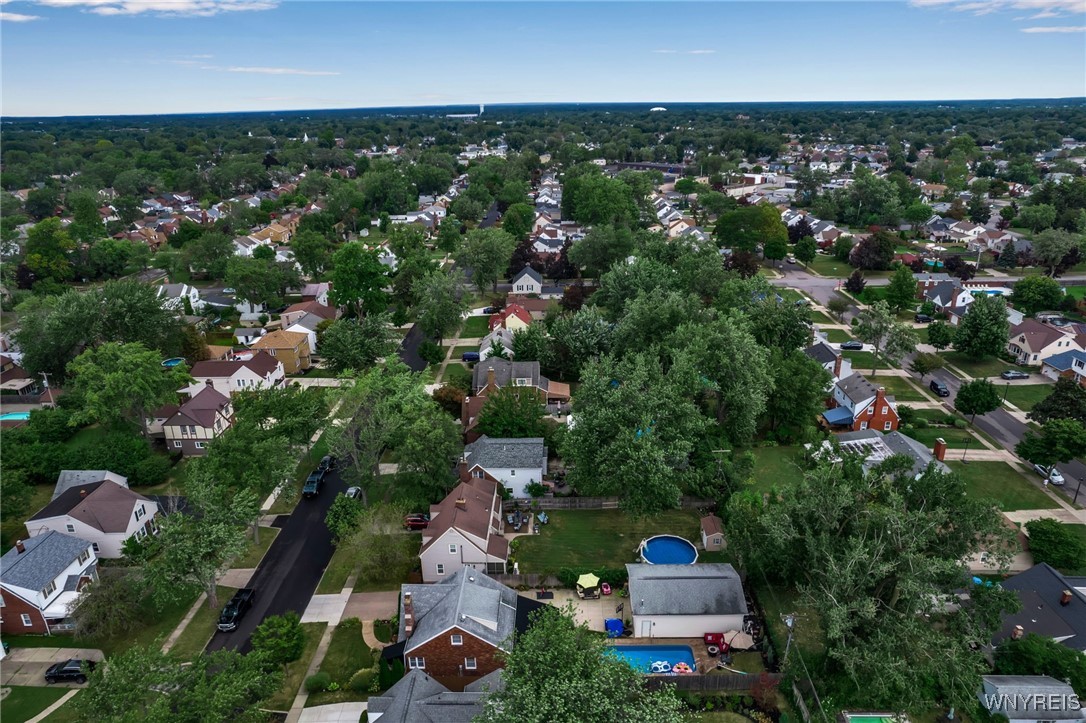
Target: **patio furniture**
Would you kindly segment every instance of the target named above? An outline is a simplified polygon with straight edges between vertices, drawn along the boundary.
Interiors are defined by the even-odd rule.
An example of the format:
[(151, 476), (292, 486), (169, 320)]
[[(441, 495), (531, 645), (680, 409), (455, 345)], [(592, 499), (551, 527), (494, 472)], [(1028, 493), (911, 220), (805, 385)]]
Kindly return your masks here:
[(603, 595), (608, 595), (612, 594), (612, 590), (611, 586), (607, 583), (602, 583), (601, 587), (601, 591)]
[(554, 594), (552, 591), (548, 591), (544, 589), (540, 589), (536, 594), (536, 600), (549, 600), (554, 599)]

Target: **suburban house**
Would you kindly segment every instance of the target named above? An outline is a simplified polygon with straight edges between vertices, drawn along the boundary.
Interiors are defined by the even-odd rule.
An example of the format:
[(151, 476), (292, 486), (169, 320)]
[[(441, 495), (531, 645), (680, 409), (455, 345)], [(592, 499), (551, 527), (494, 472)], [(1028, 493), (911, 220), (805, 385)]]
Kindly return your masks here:
[(1086, 386), (1086, 351), (1072, 350), (1053, 355), (1042, 361), (1041, 370), (1042, 375), (1053, 380), (1063, 377), (1073, 378), (1079, 385)]
[(548, 309), (557, 303), (554, 299), (543, 299), (510, 293), (506, 298), (506, 306), (517, 304), (527, 311), (533, 320), (540, 320), (544, 318)]
[(513, 332), (501, 326), (496, 326), (486, 336), (481, 339), (479, 347), (479, 359), (484, 361), (492, 356), (499, 347), (502, 350), (504, 355), (509, 358), (514, 357), (513, 346)]
[(168, 451), (180, 450), (183, 456), (201, 456), (205, 454), (207, 445), (231, 427), (233, 422), (233, 410), (229, 396), (217, 390), (209, 381), (187, 401), (178, 407), (176, 412), (162, 423), (162, 431)]
[(305, 302), (302, 306), (310, 306), (316, 310), (305, 312), (295, 311), (281, 316), (281, 326), (286, 331), (305, 334), (308, 339), (310, 354), (317, 354), (317, 330), (323, 322), (336, 319), (335, 310), (331, 307), (325, 307), (313, 302)]
[(1085, 351), (1086, 336), (1067, 333), (1057, 327), (1028, 318), (1011, 328), (1006, 350), (1015, 357), (1017, 364), (1035, 366), (1040, 365), (1048, 358), (1069, 351)]
[(60, 473), (50, 500), (55, 500), (68, 490), (72, 488), (91, 484), (103, 481), (110, 481), (122, 487), (128, 487), (127, 477), (105, 470), (64, 470)]
[(201, 361), (194, 364), (190, 373), (196, 382), (180, 391), (193, 395), (197, 394), (209, 383), (218, 391), (227, 396), (240, 391), (281, 387), (285, 385), (285, 375), (283, 364), (265, 352), (261, 351), (247, 359), (217, 360)]
[(421, 669), (412, 669), (383, 694), (370, 696), (366, 704), (367, 722), (373, 723), (384, 718), (386, 723), (443, 723), (447, 721), (470, 721), (484, 713), (484, 696), (487, 692), (500, 690), (502, 686), (502, 675), (500, 669), (469, 683), (462, 692), (454, 692), (428, 675)]
[(93, 551), (99, 558), (121, 558), (125, 541), (134, 536), (139, 539), (158, 530), (155, 518), (159, 512), (158, 503), (113, 481), (105, 480), (68, 488), (31, 517), (25, 524), (30, 539), (52, 531), (73, 535), (92, 544)]
[(281, 362), (286, 374), (296, 374), (311, 368), (311, 353), (309, 343), (309, 335), (305, 333), (282, 330), (277, 330), (264, 336), (251, 345), (253, 349), (264, 351)]
[(894, 398), (886, 396), (884, 388), (876, 386), (859, 373), (855, 373), (839, 381), (834, 385), (831, 402), (834, 406), (822, 414), (822, 418), (830, 428), (846, 427), (853, 431), (872, 429), (888, 432), (897, 430), (899, 419)]
[(157, 288), (157, 296), (161, 302), (163, 307), (169, 310), (182, 313), (186, 311), (185, 303), (187, 300), (193, 312), (198, 313), (203, 309), (204, 305), (198, 289), (186, 284), (163, 284)]
[(9, 401), (14, 401), (12, 397), (35, 397), (41, 393), (41, 386), (38, 380), (32, 377), (8, 355), (0, 355), (0, 394)]
[(502, 498), (499, 485), (492, 479), (472, 478), (459, 484), (439, 503), (430, 507), (430, 525), (424, 530), (420, 554), (423, 582), (440, 582), (464, 568), (499, 574), (505, 573), (509, 552), (508, 541), (503, 537)]
[(237, 343), (245, 346), (249, 346), (264, 336), (267, 332), (263, 327), (258, 326), (254, 327), (239, 327), (234, 330), (234, 337)]
[(485, 479), (501, 483), (515, 499), (530, 497), (525, 488), (530, 484), (540, 484), (547, 471), (547, 449), (543, 438), (493, 438), (483, 435), (475, 441), (465, 446), (459, 468), (460, 479), (463, 483), (473, 479)]
[(476, 364), (473, 370), (473, 379), (472, 390), (474, 395), (485, 396), (490, 392), (508, 386), (532, 387), (538, 390), (543, 404), (564, 404), (570, 400), (570, 392), (567, 384), (550, 381), (541, 375), (539, 361), (516, 362), (493, 357)]
[(1086, 709), (1079, 705), (1078, 698), (1070, 684), (1048, 676), (1006, 675), (984, 675), (981, 690), (978, 694), (982, 707), (998, 719), (1006, 719), (1015, 723), (1039, 723), (1053, 721), (1086, 721)]
[(508, 652), (512, 647), (514, 633), (527, 631), (529, 614), (546, 604), (519, 596), (516, 591), (475, 570), (464, 568), (435, 584), (402, 584), (397, 643), (389, 655), (402, 656), (407, 670), (421, 670), (434, 677), (467, 678), (487, 675), (502, 668), (499, 651)]
[(943, 281), (924, 289), (922, 293), (925, 301), (930, 301), (938, 312), (943, 312), (960, 317), (965, 314), (965, 308), (974, 301), (973, 294), (956, 280)]
[(1003, 589), (1014, 591), (1022, 605), (1020, 611), (1003, 617), (1002, 627), (992, 640), (995, 646), (1008, 639), (1017, 639), (1031, 633), (1052, 639), (1082, 653), (1086, 653), (1086, 592), (1081, 583), (1076, 587), (1072, 581), (1046, 563), (1040, 563), (1001, 582)]
[(653, 564), (637, 563), (625, 565), (629, 575), (629, 612), (633, 617), (633, 636), (643, 638), (700, 638), (706, 633), (743, 629), (744, 618), (748, 613), (744, 590), (739, 576), (731, 564)]
[(543, 280), (541, 275), (529, 266), (525, 266), (511, 281), (512, 291), (519, 294), (538, 294), (542, 293)]
[(816, 361), (831, 375), (830, 383), (827, 389), (827, 393), (836, 382), (852, 374), (851, 360), (843, 358), (840, 352), (832, 347), (826, 342), (821, 340), (804, 349), (804, 354)]
[(702, 517), (700, 521), (702, 546), (707, 551), (719, 551), (724, 549), (726, 545), (722, 524), (722, 520), (716, 514), (711, 514)]
[[(897, 431), (885, 433), (872, 428), (860, 431), (847, 432), (836, 435), (834, 439), (843, 453), (860, 455), (863, 459), (863, 467), (866, 472), (893, 456), (906, 456), (913, 461), (912, 472), (915, 478), (921, 476), (931, 464), (935, 464), (936, 468), (943, 472), (950, 472), (949, 467), (944, 463), (947, 447), (945, 440), (937, 439), (933, 448), (929, 450), (926, 446), (914, 439)], [(824, 440), (817, 455), (832, 453), (833, 445), (831, 440)]]
[(0, 627), (0, 633), (11, 635), (24, 634), (48, 635), (54, 632), (66, 632), (73, 628), (68, 620), (70, 606), (83, 586), (97, 579), (97, 557), (92, 548), (92, 543), (77, 537), (54, 531), (49, 531), (26, 540), (18, 540), (12, 548), (0, 558)]
[(523, 307), (515, 303), (509, 304), (502, 310), (490, 316), (489, 321), (489, 327), (492, 331), (497, 328), (502, 328), (510, 331), (514, 331), (525, 328), (533, 322), (533, 318), (529, 312)]
[(282, 328), (288, 329), (299, 320), (309, 314), (315, 315), (322, 320), (334, 320), (337, 316), (336, 309), (317, 300), (311, 300), (293, 304), (287, 307), (280, 316)]
[(316, 303), (327, 307), (329, 303), (329, 293), (332, 285), (328, 282), (319, 282), (317, 283), (309, 283), (304, 285), (301, 290), (301, 296), (303, 302), (315, 301)]

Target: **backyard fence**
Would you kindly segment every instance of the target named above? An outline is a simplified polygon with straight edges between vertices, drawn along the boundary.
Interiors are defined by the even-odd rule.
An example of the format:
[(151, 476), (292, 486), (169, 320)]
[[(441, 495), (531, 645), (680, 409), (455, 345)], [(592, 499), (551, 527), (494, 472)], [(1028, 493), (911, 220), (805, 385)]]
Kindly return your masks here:
[(515, 588), (521, 585), (525, 585), (529, 588), (538, 588), (542, 587), (551, 588), (559, 587), (559, 582), (556, 576), (547, 574), (527, 573), (529, 574), (513, 574), (493, 574), (489, 575), (492, 579), (509, 587)]
[[(761, 677), (757, 675), (698, 675), (659, 676), (649, 676), (646, 680), (646, 685), (651, 689), (656, 689), (666, 684), (673, 685), (679, 691), (708, 691), (742, 693), (749, 693)], [(779, 682), (782, 677), (778, 674), (769, 674), (766, 681), (775, 684)]]
[[(528, 502), (521, 500), (508, 500), (503, 502), (503, 509), (508, 512), (518, 508), (530, 508), (547, 510), (556, 509), (617, 509), (619, 505), (619, 497), (547, 497), (535, 498)], [(680, 500), (680, 509), (693, 509), (715, 506), (715, 501), (707, 499), (684, 496)]]

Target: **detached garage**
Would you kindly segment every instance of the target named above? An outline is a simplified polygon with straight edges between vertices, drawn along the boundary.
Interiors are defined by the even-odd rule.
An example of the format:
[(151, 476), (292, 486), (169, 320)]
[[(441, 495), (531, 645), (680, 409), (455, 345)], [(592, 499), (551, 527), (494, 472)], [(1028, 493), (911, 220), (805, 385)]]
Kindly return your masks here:
[(700, 638), (706, 633), (743, 629), (744, 617), (748, 614), (743, 588), (738, 574), (730, 564), (699, 564), (677, 565), (628, 564), (630, 603), (635, 638)]

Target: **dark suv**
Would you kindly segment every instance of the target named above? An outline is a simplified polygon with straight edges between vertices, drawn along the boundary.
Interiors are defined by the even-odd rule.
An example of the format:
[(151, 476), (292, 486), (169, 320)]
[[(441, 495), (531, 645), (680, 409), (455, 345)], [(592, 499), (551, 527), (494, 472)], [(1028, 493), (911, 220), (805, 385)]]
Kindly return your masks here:
[(246, 588), (237, 591), (221, 612), (217, 625), (218, 630), (225, 632), (233, 631), (237, 628), (240, 621), (251, 607), (255, 599), (255, 590)]
[(45, 682), (51, 684), (56, 682), (69, 681), (81, 684), (87, 681), (87, 673), (94, 669), (96, 665), (95, 661), (78, 659), (70, 659), (50, 666), (45, 673)]
[(308, 476), (303, 488), (303, 497), (307, 498), (316, 497), (320, 493), (327, 470), (319, 467)]
[(929, 323), (933, 320), (930, 315), (921, 313), (917, 313), (914, 317), (914, 321), (918, 323)]
[(949, 397), (950, 393), (949, 389), (945, 383), (934, 379), (929, 383), (929, 387), (938, 397)]
[(337, 458), (331, 455), (325, 455), (318, 464), (317, 469), (327, 472), (331, 471), (336, 467)]

